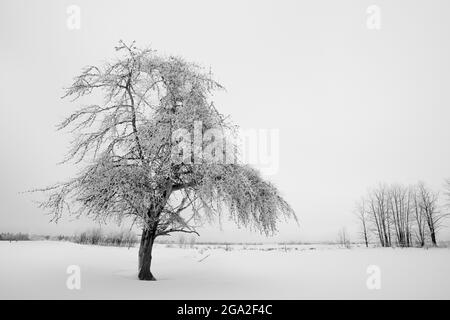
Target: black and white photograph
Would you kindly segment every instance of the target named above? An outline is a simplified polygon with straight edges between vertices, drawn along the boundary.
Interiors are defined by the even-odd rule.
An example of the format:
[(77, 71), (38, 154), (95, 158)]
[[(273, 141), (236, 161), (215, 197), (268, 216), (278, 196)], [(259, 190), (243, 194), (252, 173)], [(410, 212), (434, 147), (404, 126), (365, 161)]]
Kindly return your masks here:
[[(108, 0), (0, 0), (0, 143), (0, 300), (115, 300), (178, 301), (171, 315), (212, 318), (214, 313), (235, 319), (276, 316), (278, 300), (450, 300), (450, 1), (441, 0), (262, 0), (230, 1), (208, 0)], [(184, 303), (184, 301), (222, 301), (220, 308)]]

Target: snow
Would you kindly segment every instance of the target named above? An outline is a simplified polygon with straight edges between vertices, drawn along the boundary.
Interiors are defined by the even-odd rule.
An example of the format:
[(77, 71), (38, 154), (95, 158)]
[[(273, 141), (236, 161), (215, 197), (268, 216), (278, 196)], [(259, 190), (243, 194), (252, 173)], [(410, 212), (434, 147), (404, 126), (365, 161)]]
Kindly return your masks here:
[[(225, 246), (197, 245), (193, 248), (182, 248), (160, 244), (155, 245), (152, 271), (159, 281), (153, 282), (138, 281), (136, 277), (137, 248), (122, 248), (80, 245), (67, 242), (39, 241), (22, 242), (0, 242), (0, 299), (7, 299), (215, 299), (410, 299), (450, 299), (450, 248), (424, 249), (360, 248), (342, 249), (334, 246), (306, 245), (289, 245), (285, 251), (283, 246), (260, 246), (254, 245), (230, 246), (225, 251)], [(78, 265), (81, 271), (81, 290), (69, 290), (66, 285), (69, 265)], [(368, 290), (366, 282), (371, 275), (367, 273), (367, 268), (372, 265), (379, 266), (381, 289)]]

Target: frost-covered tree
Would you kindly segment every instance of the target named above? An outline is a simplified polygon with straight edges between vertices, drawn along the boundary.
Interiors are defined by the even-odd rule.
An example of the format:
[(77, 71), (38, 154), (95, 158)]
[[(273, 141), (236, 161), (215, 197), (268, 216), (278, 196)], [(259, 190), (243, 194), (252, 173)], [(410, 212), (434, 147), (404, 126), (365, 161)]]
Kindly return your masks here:
[(65, 211), (78, 215), (83, 215), (102, 220), (113, 218), (119, 221), (129, 217), (142, 228), (139, 252), (138, 277), (142, 280), (155, 280), (150, 269), (155, 238), (175, 232), (196, 233), (196, 227), (203, 221), (221, 214), (222, 209), (238, 224), (252, 228), (266, 234), (274, 233), (280, 216), (296, 218), (293, 210), (281, 196), (273, 184), (264, 180), (256, 170), (240, 163), (236, 147), (230, 138), (224, 139), (225, 148), (208, 148), (208, 142), (214, 141), (217, 147), (217, 137), (200, 141), (200, 148), (208, 150), (210, 157), (203, 157), (200, 152), (186, 152), (198, 148), (198, 141), (183, 133), (218, 131), (225, 137), (230, 137), (234, 128), (215, 108), (211, 98), (214, 91), (223, 88), (203, 68), (178, 57), (160, 55), (149, 49), (142, 49), (120, 42), (116, 49), (120, 58), (102, 66), (86, 67), (67, 90), (65, 96), (75, 100), (88, 97), (96, 99), (97, 103), (83, 106), (61, 123), (59, 129), (69, 128), (76, 135), (66, 160), (82, 164), (83, 169), (72, 179), (45, 189), (47, 197), (40, 205), (51, 213), (57, 221)]

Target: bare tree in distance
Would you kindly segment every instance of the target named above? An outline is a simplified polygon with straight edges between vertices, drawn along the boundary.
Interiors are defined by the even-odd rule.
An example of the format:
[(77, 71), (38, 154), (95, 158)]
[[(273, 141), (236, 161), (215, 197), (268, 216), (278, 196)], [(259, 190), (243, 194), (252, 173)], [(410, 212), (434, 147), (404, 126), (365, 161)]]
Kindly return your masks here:
[(341, 228), (338, 233), (338, 244), (344, 248), (350, 248), (350, 241), (349, 237), (345, 228)]
[(429, 188), (422, 182), (419, 182), (418, 187), (418, 192), (426, 224), (427, 225), (431, 241), (434, 246), (437, 246), (437, 234), (438, 230), (442, 227), (442, 223), (444, 219), (447, 215), (439, 211), (438, 204), (439, 194), (433, 191)]
[[(442, 223), (448, 215), (440, 211), (438, 207), (439, 194), (426, 187), (424, 183), (420, 182), (413, 186), (406, 187), (399, 184), (394, 184), (390, 185), (382, 184), (368, 192), (367, 196), (362, 199), (357, 205), (357, 216), (362, 229), (362, 234), (368, 231), (374, 233), (378, 238), (381, 246), (388, 247), (395, 245), (403, 247), (409, 247), (413, 245), (413, 235), (415, 235), (416, 243), (421, 247), (425, 246), (428, 237), (433, 245), (437, 247), (437, 232), (443, 225)], [(360, 222), (364, 219), (364, 223)]]
[(450, 178), (445, 180), (444, 194), (446, 198), (445, 206), (444, 206), (446, 209), (444, 215), (445, 217), (443, 218), (448, 218), (450, 214), (449, 212), (448, 214), (450, 207)]
[(397, 245), (403, 247), (409, 247), (411, 244), (411, 222), (410, 218), (411, 208), (411, 196), (410, 189), (398, 184), (396, 184), (389, 187), (388, 201), (389, 205), (390, 215), (392, 217), (392, 221), (396, 238)]
[(382, 247), (391, 247), (391, 220), (389, 216), (388, 189), (386, 185), (381, 184), (377, 187), (369, 192), (367, 198), (367, 202), (368, 210), (373, 227), (373, 232), (378, 236), (380, 243)]
[[(96, 101), (82, 107), (68, 117), (59, 125), (58, 129), (70, 128), (75, 135), (75, 139), (65, 161), (72, 161), (84, 164), (84, 168), (78, 175), (67, 181), (41, 190), (49, 195), (39, 206), (51, 212), (56, 222), (65, 211), (77, 215), (85, 215), (97, 220), (115, 219), (120, 222), (128, 218), (141, 227), (142, 231), (138, 259), (138, 278), (142, 280), (156, 280), (151, 272), (152, 250), (155, 239), (176, 232), (197, 234), (196, 227), (207, 219), (212, 219), (226, 211), (237, 224), (255, 229), (266, 235), (274, 233), (280, 216), (296, 218), (293, 210), (280, 194), (275, 186), (261, 177), (258, 171), (237, 161), (227, 163), (205, 160), (194, 153), (186, 155), (179, 147), (180, 142), (190, 143), (174, 134), (180, 131), (194, 132), (196, 123), (200, 123), (200, 132), (204, 133), (214, 129), (231, 135), (235, 127), (216, 109), (211, 99), (213, 92), (224, 88), (213, 79), (211, 73), (198, 66), (179, 57), (158, 55), (155, 50), (138, 48), (133, 44), (129, 45), (121, 41), (116, 49), (118, 58), (101, 66), (89, 66), (83, 69), (70, 87), (66, 89), (65, 96), (74, 100), (90, 98)], [(230, 141), (224, 141), (228, 151), (237, 149)], [(217, 148), (210, 152), (215, 156), (221, 156), (222, 152)], [(207, 142), (201, 142), (200, 147), (205, 150)], [(181, 155), (184, 161), (173, 160)]]
[(412, 193), (412, 214), (414, 218), (415, 224), (415, 234), (417, 243), (421, 247), (425, 246), (426, 238), (426, 223), (425, 218), (424, 209), (421, 203), (421, 198), (417, 186), (413, 186), (411, 191)]
[(356, 214), (361, 226), (361, 235), (367, 248), (369, 245), (369, 232), (368, 227), (369, 219), (368, 212), (366, 206), (366, 201), (363, 197), (360, 202), (357, 204), (356, 209)]

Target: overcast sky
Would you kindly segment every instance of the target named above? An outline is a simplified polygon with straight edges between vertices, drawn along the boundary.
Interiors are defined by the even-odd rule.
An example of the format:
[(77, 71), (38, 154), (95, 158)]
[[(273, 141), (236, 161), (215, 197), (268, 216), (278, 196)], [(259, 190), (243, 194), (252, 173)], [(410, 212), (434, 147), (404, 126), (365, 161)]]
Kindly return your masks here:
[[(211, 68), (219, 81), (225, 85), (227, 92), (217, 96), (216, 107), (243, 128), (279, 129), (280, 147), (278, 172), (270, 177), (298, 214), (300, 227), (291, 221), (280, 226), (280, 234), (270, 240), (335, 240), (340, 227), (347, 227), (352, 239), (356, 240), (356, 223), (353, 213), (355, 203), (369, 188), (381, 182), (410, 184), (422, 180), (436, 190), (442, 190), (444, 179), (450, 177), (450, 19), (450, 1), (337, 1), (333, 0), (287, 1), (196, 1), (110, 1), (44, 1), (2, 0), (0, 4), (0, 106), (1, 153), (0, 162), (0, 231), (58, 234), (76, 232), (94, 224), (85, 220), (64, 219), (57, 225), (48, 223), (49, 218), (31, 202), (34, 196), (19, 194), (19, 192), (64, 180), (76, 172), (70, 165), (55, 166), (65, 155), (71, 137), (55, 131), (55, 125), (78, 106), (60, 99), (63, 89), (84, 65), (100, 63), (114, 56), (114, 47), (120, 39), (130, 42), (135, 39), (138, 46), (149, 46), (163, 53), (180, 55)], [(261, 241), (262, 237), (233, 227), (225, 222), (222, 231), (215, 225), (202, 230), (202, 240)], [(381, 11), (381, 29), (375, 30), (367, 28), (367, 7), (376, 4)], [(81, 10), (80, 30), (67, 28), (68, 5), (78, 5)], [(442, 231), (441, 238), (450, 239), (449, 229)]]

